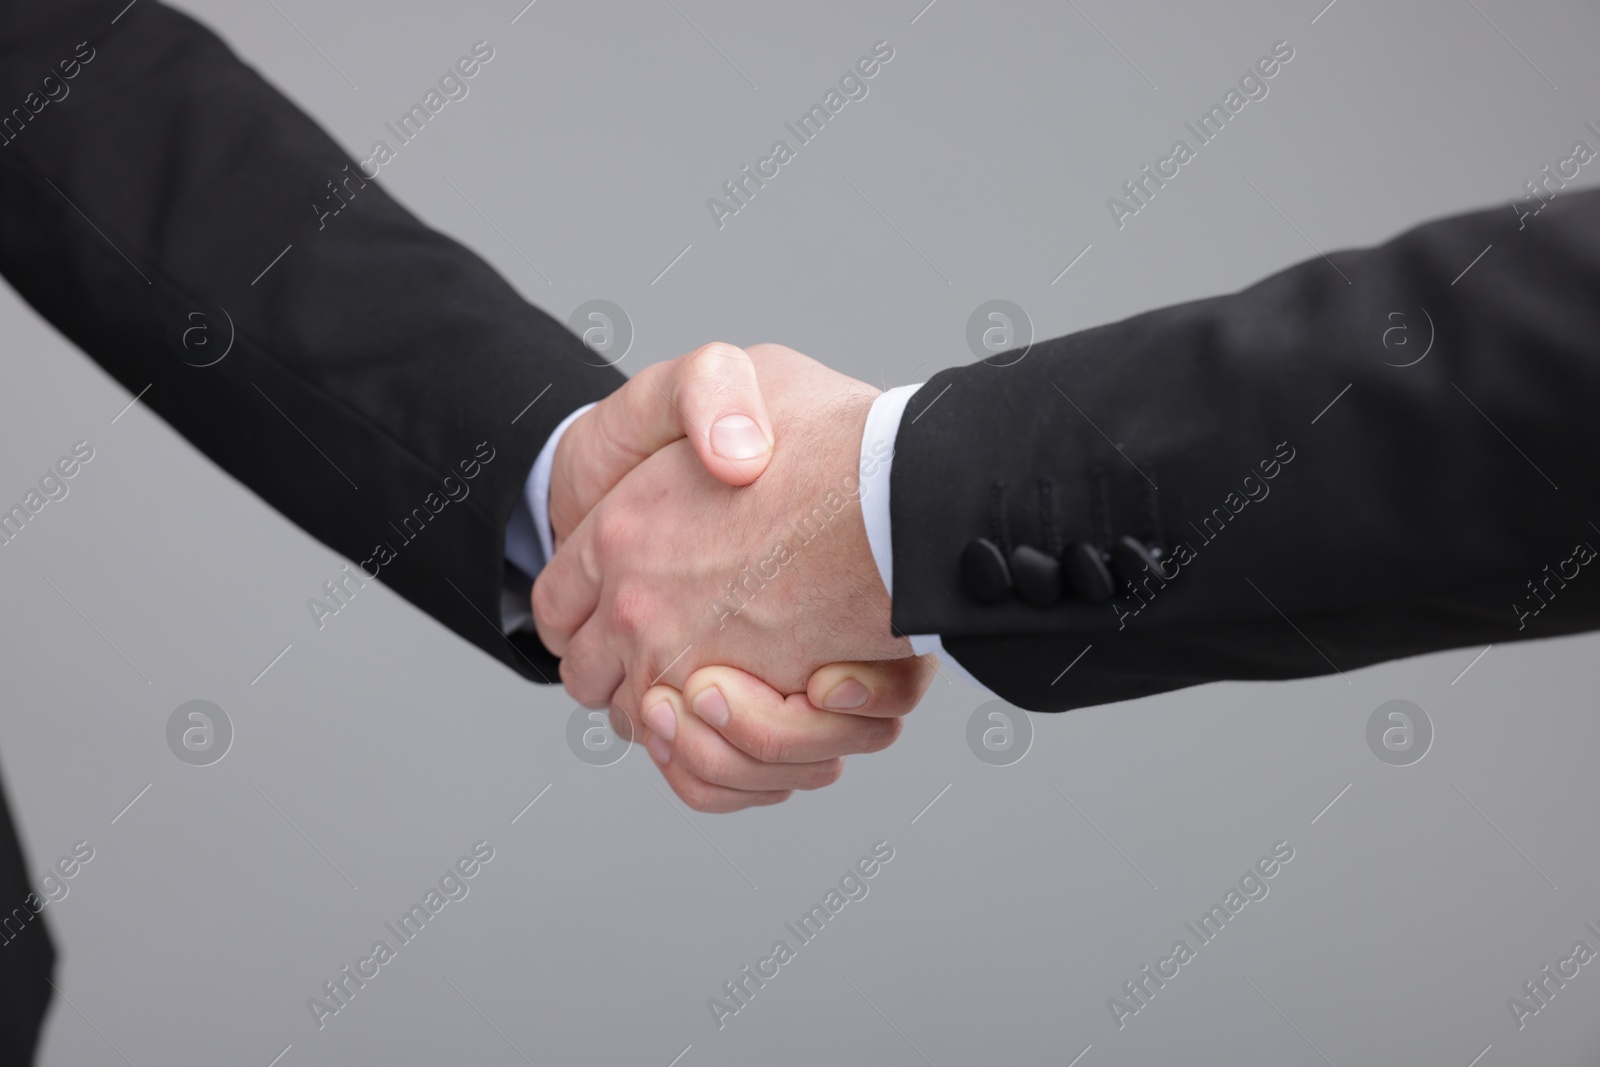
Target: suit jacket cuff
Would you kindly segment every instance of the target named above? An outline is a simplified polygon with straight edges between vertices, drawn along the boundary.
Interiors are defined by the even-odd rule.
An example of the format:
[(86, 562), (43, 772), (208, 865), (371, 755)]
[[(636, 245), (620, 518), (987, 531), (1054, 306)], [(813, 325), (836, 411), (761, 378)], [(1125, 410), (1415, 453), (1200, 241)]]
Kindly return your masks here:
[[(886, 589), (893, 596), (893, 551), (890, 500), (894, 448), (905, 407), (922, 386), (918, 384), (894, 388), (881, 394), (873, 401), (864, 427), (860, 452), (860, 502), (870, 549)], [(908, 635), (916, 655), (936, 654), (965, 682), (985, 691), (990, 691), (946, 652), (938, 634)]]

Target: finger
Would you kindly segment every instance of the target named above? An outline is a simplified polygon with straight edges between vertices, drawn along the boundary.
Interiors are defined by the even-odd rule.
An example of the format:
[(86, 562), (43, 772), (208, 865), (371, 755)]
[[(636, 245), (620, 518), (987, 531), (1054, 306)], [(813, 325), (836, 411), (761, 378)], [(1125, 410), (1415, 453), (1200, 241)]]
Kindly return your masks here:
[(592, 565), (595, 522), (585, 521), (542, 569), (532, 586), (531, 603), (536, 630), (543, 646), (557, 657), (564, 656), (574, 634), (586, 623), (597, 607), (600, 593), (599, 576)]
[(609, 708), (609, 721), (613, 733), (631, 743), (644, 743), (646, 731), (641, 727), (634, 716), (629, 714), (613, 700)]
[[(673, 760), (670, 745), (645, 726), (639, 735), (639, 739), (656, 763), (668, 785), (679, 798), (693, 810), (705, 813), (729, 813), (749, 807), (771, 805), (787, 800), (792, 793), (788, 790), (769, 790), (753, 791), (737, 789), (708, 782), (697, 776), (680, 760)], [(650, 692), (651, 700), (656, 702), (661, 694), (678, 700), (674, 710), (682, 714), (681, 698), (674, 691), (664, 688)], [(612, 709), (613, 722), (622, 713), (615, 705)]]
[(672, 406), (681, 418), (684, 435), (690, 439), (702, 463), (711, 474), (729, 485), (742, 486), (757, 480), (765, 470), (772, 455), (775, 437), (757, 378), (755, 364), (744, 350), (727, 344), (710, 344), (677, 360), (671, 383)]
[[(559, 530), (577, 522), (635, 466), (666, 445), (687, 435), (708, 472), (730, 485), (746, 485), (764, 473), (775, 439), (752, 361), (742, 348), (714, 342), (673, 360), (647, 366), (569, 427), (559, 444), (552, 488), (552, 520), (560, 519)], [(556, 501), (558, 481), (565, 495)]]
[(843, 758), (833, 758), (807, 763), (764, 763), (733, 746), (719, 733), (696, 716), (685, 712), (681, 695), (670, 687), (655, 686), (643, 696), (644, 720), (651, 736), (650, 751), (659, 764), (665, 766), (675, 762), (703, 782), (751, 792), (816, 789), (836, 782), (844, 770)]
[(703, 813), (732, 813), (749, 807), (774, 805), (785, 801), (793, 794), (789, 791), (767, 792), (749, 792), (707, 783), (697, 778), (681, 766), (668, 764), (660, 768), (664, 778), (677, 796), (693, 810)]
[(763, 763), (808, 764), (852, 754), (879, 751), (893, 742), (900, 732), (902, 719), (891, 717), (874, 717), (830, 712), (814, 707), (803, 693), (785, 697), (754, 676), (736, 668), (713, 666), (695, 671), (684, 684), (683, 699), (694, 716), (725, 738), (732, 746)]
[(574, 699), (586, 707), (598, 709), (610, 707), (613, 695), (623, 683), (625, 674), (622, 664), (615, 651), (607, 641), (599, 626), (591, 622), (581, 627), (568, 643), (559, 663), (559, 673), (563, 685)]
[(883, 661), (830, 664), (820, 668), (811, 675), (807, 687), (807, 698), (817, 707), (853, 715), (894, 717), (905, 715), (915, 707), (927, 690), (935, 674), (934, 658), (930, 655)]

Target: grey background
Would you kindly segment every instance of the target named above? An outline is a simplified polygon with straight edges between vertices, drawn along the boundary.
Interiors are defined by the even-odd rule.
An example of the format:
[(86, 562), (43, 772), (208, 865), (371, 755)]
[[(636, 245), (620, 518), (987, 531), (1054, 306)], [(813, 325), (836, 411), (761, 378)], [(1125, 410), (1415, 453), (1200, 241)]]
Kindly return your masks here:
[[(1295, 684), (1223, 685), (1058, 717), (1034, 716), (1034, 747), (1018, 765), (992, 768), (967, 750), (967, 718), (988, 696), (941, 680), (889, 752), (855, 760), (840, 784), (773, 809), (704, 818), (669, 799), (642, 751), (597, 770), (567, 750), (564, 694), (526, 685), (382, 588), (369, 588), (318, 633), (304, 604), (343, 563), (227, 478), (146, 411), (117, 386), (6, 291), (0, 309), (9, 357), (0, 403), (0, 498), (18, 497), (75, 439), (89, 439), (97, 457), (0, 557), (6, 673), (0, 754), (32, 868), (40, 872), (84, 838), (97, 852), (47, 913), (64, 956), (43, 1060), (48, 1064), (489, 1063), (967, 1063), (1116, 1064), (1164, 1062), (1580, 1064), (1600, 1050), (1600, 965), (1590, 965), (1518, 1033), (1505, 1002), (1600, 920), (1591, 638), (1493, 647), (1458, 651)], [(510, 1), (408, 4), (213, 1), (185, 4), (359, 155), (478, 38), (497, 56), (381, 177), (417, 214), (475, 247), (558, 319), (593, 297), (626, 307), (638, 334), (626, 370), (714, 339), (786, 342), (856, 376), (893, 386), (967, 360), (966, 318), (985, 299), (1015, 300), (1045, 337), (1242, 285), (1324, 248), (1375, 242), (1423, 218), (1505, 201), (1600, 119), (1599, 20), (1588, 3), (1338, 2), (1168, 4), (939, 2), (766, 4), (684, 0), (597, 4)], [(430, 928), (319, 1033), (305, 1002), (480, 837), (497, 856)], [(1297, 55), (1229, 129), (1119, 233), (1104, 203), (1281, 38)], [(881, 38), (897, 51), (870, 88), (719, 233), (704, 203)], [(897, 850), (863, 901), (852, 904), (719, 1033), (704, 1004), (880, 838)], [(1280, 838), (1297, 855), (1228, 929), (1119, 1032), (1105, 1004)], [(166, 718), (189, 699), (215, 700), (234, 721), (233, 751), (209, 768), (184, 765), (165, 747)], [(1416, 701), (1433, 719), (1433, 751), (1410, 768), (1382, 764), (1365, 745), (1367, 716), (1391, 698)]]

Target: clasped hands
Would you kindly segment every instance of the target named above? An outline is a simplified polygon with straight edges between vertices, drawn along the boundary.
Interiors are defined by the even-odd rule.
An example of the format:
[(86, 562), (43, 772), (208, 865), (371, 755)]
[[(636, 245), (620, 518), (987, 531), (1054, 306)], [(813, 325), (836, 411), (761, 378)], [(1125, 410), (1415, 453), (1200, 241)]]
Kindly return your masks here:
[(618, 736), (642, 742), (677, 795), (695, 810), (723, 812), (782, 801), (796, 789), (813, 789), (838, 780), (845, 755), (881, 750), (892, 743), (931, 679), (934, 665), (891, 629), (889, 596), (872, 557), (860, 506), (860, 447), (868, 410), (878, 391), (783, 346), (710, 344), (675, 360), (650, 366), (572, 423), (554, 449), (549, 506), (557, 550), (534, 584), (531, 603), (540, 639), (561, 661), (561, 682), (587, 707), (608, 708)]

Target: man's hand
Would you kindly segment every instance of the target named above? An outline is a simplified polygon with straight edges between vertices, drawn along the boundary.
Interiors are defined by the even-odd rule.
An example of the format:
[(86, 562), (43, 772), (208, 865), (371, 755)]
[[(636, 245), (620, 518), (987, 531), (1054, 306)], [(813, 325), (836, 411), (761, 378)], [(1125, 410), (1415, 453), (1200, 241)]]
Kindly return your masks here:
[(560, 675), (571, 693), (589, 707), (612, 705), (636, 717), (645, 688), (661, 680), (678, 688), (693, 670), (706, 665), (737, 665), (783, 692), (800, 692), (815, 669), (835, 661), (910, 657), (909, 641), (891, 632), (889, 600), (868, 546), (859, 503), (859, 450), (866, 414), (876, 390), (781, 346), (750, 349), (777, 435), (768, 467), (756, 483), (735, 489), (708, 476), (689, 441), (671, 443), (637, 465), (584, 519), (538, 578), (533, 591), (535, 621), (546, 647), (563, 658)]
[(619, 389), (571, 424), (555, 449), (548, 514), (558, 546), (611, 488), (638, 464), (668, 444), (685, 437), (707, 471), (728, 485), (743, 486), (761, 476), (772, 454), (773, 434), (753, 363), (743, 350), (728, 343), (711, 343), (677, 359), (647, 366)]
[[(673, 790), (693, 809), (704, 812), (727, 812), (786, 800), (793, 789), (813, 789), (835, 782), (842, 772), (844, 755), (880, 751), (899, 737), (904, 715), (918, 703), (935, 673), (931, 655), (874, 663), (842, 663), (822, 667), (811, 675), (807, 692), (786, 697), (737, 667), (704, 667), (688, 677), (682, 692), (659, 684), (644, 693), (644, 744)], [(612, 715), (615, 722), (622, 713), (614, 705)]]
[[(742, 669), (707, 666), (685, 682), (683, 692), (663, 685), (651, 690), (646, 701), (611, 705), (617, 734), (643, 742), (676, 793), (695, 810), (724, 812), (784, 800), (794, 788), (814, 789), (838, 779), (844, 755), (881, 750), (899, 736), (900, 718), (917, 704), (932, 678), (932, 662), (909, 657), (888, 662), (838, 662), (819, 667), (787, 696)], [(672, 361), (651, 365), (571, 424), (556, 447), (548, 507), (558, 545), (628, 473), (674, 441), (698, 480), (709, 482), (705, 470), (730, 486), (746, 485), (763, 475), (774, 453), (774, 436), (761, 389), (783, 385), (797, 389), (810, 367), (842, 384), (851, 382), (790, 351), (767, 348), (761, 381), (748, 354), (732, 345), (712, 344)], [(854, 471), (861, 426), (855, 425), (849, 468)], [(858, 483), (847, 477), (844, 491), (853, 499)], [(552, 563), (571, 556), (559, 551)], [(882, 590), (874, 569), (870, 580)]]

